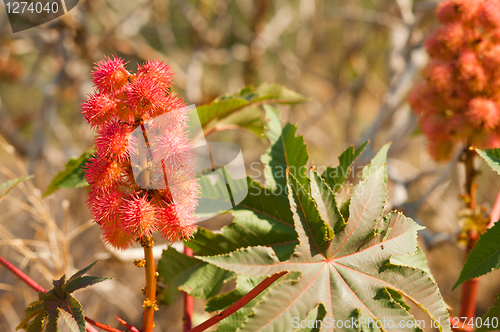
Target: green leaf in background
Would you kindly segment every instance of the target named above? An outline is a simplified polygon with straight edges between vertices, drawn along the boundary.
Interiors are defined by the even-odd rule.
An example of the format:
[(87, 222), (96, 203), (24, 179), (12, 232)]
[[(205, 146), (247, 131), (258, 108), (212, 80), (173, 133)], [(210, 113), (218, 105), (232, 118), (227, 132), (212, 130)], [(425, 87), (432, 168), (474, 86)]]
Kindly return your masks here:
[[(217, 126), (219, 122), (238, 112), (250, 107), (255, 106), (272, 103), (289, 104), (301, 103), (307, 101), (305, 97), (276, 83), (264, 83), (257, 87), (248, 86), (235, 93), (224, 95), (215, 99), (212, 103), (198, 107), (197, 110), (202, 127), (205, 132), (210, 131)], [(235, 121), (236, 126), (239, 121)]]
[(279, 119), (279, 111), (267, 104), (264, 108), (266, 112), (266, 117), (268, 118), (266, 136), (269, 140), (271, 145), (266, 154), (261, 157), (261, 160), (265, 166), (264, 170), (264, 174), (266, 178), (266, 186), (276, 192), (283, 194), (286, 192), (286, 171), (288, 170), (299, 182), (307, 191), (309, 187), (308, 179), (306, 175), (306, 165), (309, 158), (306, 145), (302, 136), (296, 135), (297, 127), (288, 123), (281, 129), (281, 123)]
[(339, 166), (335, 167), (329, 167), (323, 172), (322, 177), (333, 191), (336, 192), (340, 189), (340, 187), (345, 181), (351, 173), (351, 166), (354, 162), (364, 150), (369, 142), (367, 141), (356, 149), (352, 145), (343, 152), (339, 158)]
[(482, 157), (493, 170), (500, 174), (500, 149), (496, 148), (494, 149), (487, 149), (483, 150), (479, 149), (476, 149), (477, 153)]
[[(390, 264), (391, 257), (411, 255), (417, 251), (417, 231), (422, 227), (400, 214), (395, 217), (389, 229), (389, 222), (382, 217), (386, 198), (386, 179), (384, 167), (380, 167), (356, 187), (350, 203), (350, 214), (346, 227), (335, 236), (326, 254), (314, 248), (319, 244), (310, 224), (318, 212), (311, 203), (304, 205), (303, 199), (292, 190), (299, 183), (291, 173), (288, 177), (289, 198), (299, 242), (293, 254), (288, 261), (281, 261), (271, 248), (261, 246), (244, 248), (225, 255), (197, 257), (200, 259), (232, 271), (254, 277), (263, 277), (286, 271), (296, 271), (302, 273), (297, 282), (282, 283), (271, 288), (262, 301), (252, 309), (253, 314), (248, 316), (238, 331), (293, 331), (292, 321), (296, 316), (301, 322), (321, 304), (325, 306), (326, 313), (322, 323), (334, 320), (348, 321), (352, 318), (369, 317), (374, 320), (390, 320), (398, 324), (401, 320), (416, 323), (403, 299), (409, 300), (423, 309), (438, 326), (440, 331), (451, 331), (448, 312), (437, 287), (428, 273), (418, 268)], [(405, 329), (411, 331), (421, 331), (415, 327)], [(330, 331), (332, 327), (323, 326), (322, 330)], [(386, 227), (381, 232), (378, 227)]]
[(493, 227), (489, 229), (484, 233), (481, 236), (468, 255), (459, 277), (453, 288), (454, 289), (467, 280), (481, 276), (499, 268), (500, 268), (500, 222), (496, 222)]
[(0, 185), (0, 200), (6, 195), (15, 187), (20, 183), (28, 180), (34, 177), (34, 176), (30, 175), (32, 176), (24, 176), (9, 180), (1, 184)]
[[(42, 331), (44, 320), (46, 323), (45, 332), (57, 332), (57, 319), (62, 311), (67, 312), (74, 321), (74, 323), (68, 323), (67, 317), (63, 317), (73, 331), (86, 332), (85, 319), (81, 305), (71, 294), (73, 291), (113, 278), (107, 278), (91, 276), (83, 276), (95, 263), (75, 273), (67, 282), (65, 274), (58, 280), (53, 280), (53, 289), (45, 293), (39, 291), (39, 301), (32, 302), (25, 311), (25, 316), (23, 320), (16, 329), (22, 328), (29, 332), (37, 332)], [(33, 318), (30, 324), (27, 322)]]
[(500, 294), (498, 294), (497, 297), (496, 301), (498, 305), (490, 308), (487, 313), (483, 316), (481, 320), (482, 326), (478, 327), (475, 331), (476, 332), (481, 332), (496, 331), (500, 330)]
[(88, 186), (88, 184), (84, 178), (84, 172), (83, 167), (88, 160), (94, 152), (93, 150), (87, 150), (80, 156), (76, 158), (71, 158), (67, 163), (64, 170), (60, 172), (55, 176), (44, 194), (46, 196), (61, 188), (76, 188)]
[(258, 107), (250, 107), (234, 113), (226, 118), (220, 121), (215, 125), (215, 129), (220, 131), (226, 129), (245, 129), (250, 131), (254, 133), (259, 137), (263, 136), (265, 128), (265, 124), (263, 118), (263, 114), (262, 110)]
[(179, 290), (183, 290), (192, 296), (201, 299), (208, 299), (218, 294), (225, 282), (234, 278), (234, 273), (216, 267), (194, 258), (178, 252), (175, 248), (170, 247), (164, 251), (158, 265), (159, 281), (167, 286), (162, 288), (158, 300), (167, 304), (172, 304), (177, 297)]

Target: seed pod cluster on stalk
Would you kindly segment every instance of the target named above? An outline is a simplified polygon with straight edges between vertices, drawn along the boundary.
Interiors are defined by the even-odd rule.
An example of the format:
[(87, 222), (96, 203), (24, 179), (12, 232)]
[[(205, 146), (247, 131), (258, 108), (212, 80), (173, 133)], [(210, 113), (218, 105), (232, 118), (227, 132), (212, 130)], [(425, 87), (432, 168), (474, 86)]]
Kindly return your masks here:
[[(82, 103), (82, 112), (85, 119), (97, 133), (95, 140), (95, 153), (89, 160), (85, 167), (85, 178), (90, 185), (87, 202), (93, 218), (103, 231), (104, 240), (114, 248), (124, 249), (143, 237), (150, 237), (158, 230), (169, 242), (189, 238), (194, 233), (195, 211), (199, 189), (192, 167), (194, 156), (186, 133), (188, 120), (187, 110), (182, 99), (172, 92), (172, 72), (169, 66), (157, 60), (149, 60), (138, 67), (137, 74), (128, 72), (125, 61), (115, 56), (98, 62), (91, 75), (96, 90)], [(142, 164), (144, 181), (139, 183), (134, 176), (130, 156), (139, 155), (145, 151), (153, 158)], [(169, 177), (163, 181), (167, 184), (164, 188), (155, 185), (156, 178), (147, 176), (151, 160), (161, 160), (164, 175)], [(133, 133), (145, 133), (146, 126), (152, 135), (145, 136), (141, 142)], [(163, 121), (154, 123), (154, 119), (161, 116)]]
[(483, 148), (500, 147), (500, 0), (447, 0), (439, 3), (436, 12), (441, 25), (426, 39), (425, 46), (431, 60), (423, 71), (424, 81), (416, 85), (409, 97), (409, 102), (418, 116), (422, 132), (428, 139), (429, 152), (434, 159), (443, 161), (450, 158), (457, 143), (462, 142), (468, 145)]

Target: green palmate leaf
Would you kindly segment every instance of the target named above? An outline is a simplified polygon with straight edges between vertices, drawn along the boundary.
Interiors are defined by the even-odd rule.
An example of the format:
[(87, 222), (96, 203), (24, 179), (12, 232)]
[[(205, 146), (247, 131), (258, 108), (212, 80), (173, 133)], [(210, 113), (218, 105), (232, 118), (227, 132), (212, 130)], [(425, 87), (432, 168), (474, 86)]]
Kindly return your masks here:
[(297, 243), (297, 236), (293, 226), (293, 218), (286, 195), (280, 195), (265, 188), (248, 177), (248, 194), (243, 201), (234, 208), (232, 212), (234, 219), (230, 225), (222, 228), (220, 234), (215, 234), (207, 230), (200, 228), (191, 240), (184, 243), (200, 255), (213, 255), (227, 253), (243, 247), (259, 245), (264, 245), (272, 247), (280, 258), (285, 259), (289, 257)]
[(159, 280), (167, 286), (162, 288), (158, 301), (168, 304), (172, 304), (177, 297), (179, 290), (182, 290), (194, 297), (202, 299), (207, 299), (218, 294), (224, 283), (234, 277), (234, 273), (221, 269), (192, 257), (185, 255), (170, 247), (162, 253), (163, 254), (158, 266)]
[(500, 149), (496, 148), (494, 149), (487, 149), (483, 150), (479, 149), (476, 149), (477, 153), (482, 157), (493, 170), (500, 174)]
[(24, 176), (22, 177), (21, 177), (9, 180), (1, 184), (0, 185), (0, 201), (6, 194), (7, 196), (8, 192), (18, 185), (20, 183), (28, 180), (34, 177), (32, 176)]
[[(112, 278), (104, 278), (89, 276), (81, 276), (86, 272), (96, 263), (94, 263), (89, 266), (77, 272), (67, 282), (64, 274), (59, 280), (53, 280), (53, 289), (45, 293), (39, 291), (39, 301), (32, 303), (25, 311), (25, 318), (17, 328), (24, 328), (28, 332), (42, 332), (43, 322), (46, 321), (45, 332), (57, 332), (57, 321), (61, 310), (68, 312), (77, 324), (79, 332), (85, 332), (86, 330), (83, 312), (81, 305), (71, 294), (73, 291)], [(37, 315), (30, 324), (26, 328), (26, 324), (36, 313)]]
[(500, 268), (500, 222), (496, 222), (494, 226), (483, 233), (468, 255), (459, 277), (453, 288), (454, 289), (461, 284), (469, 279), (478, 277)]
[(308, 159), (308, 152), (302, 136), (296, 134), (297, 127), (288, 123), (282, 128), (279, 119), (279, 111), (271, 106), (267, 105), (263, 108), (265, 108), (267, 119), (268, 117), (266, 136), (269, 140), (271, 145), (266, 154), (260, 157), (265, 166), (264, 170), (264, 174), (266, 178), (266, 186), (279, 194), (284, 194), (286, 190), (286, 174), (287, 170), (300, 181), (298, 182), (308, 190), (309, 185), (306, 173), (306, 166)]
[(345, 181), (351, 173), (351, 167), (354, 162), (364, 150), (369, 142), (367, 141), (358, 148), (356, 149), (352, 146), (351, 146), (343, 152), (339, 158), (339, 166), (335, 167), (328, 167), (322, 175), (322, 177), (333, 191), (336, 192), (340, 189), (340, 187)]
[(345, 227), (346, 223), (344, 217), (338, 208), (335, 195), (331, 188), (327, 183), (324, 178), (320, 177), (315, 171), (311, 171), (311, 194), (317, 204), (320, 215), (328, 224), (335, 234), (339, 232)]
[[(238, 92), (221, 96), (208, 105), (204, 105), (197, 108), (198, 114), (202, 127), (206, 130), (211, 127), (217, 126), (219, 121), (223, 120), (249, 107), (265, 104), (272, 103), (292, 104), (299, 103), (306, 101), (307, 99), (299, 94), (280, 85), (272, 83), (265, 83), (255, 88), (250, 86), (244, 88)], [(235, 124), (239, 123), (236, 120)]]
[[(392, 143), (391, 142), (387, 143), (386, 143), (372, 159), (370, 163), (364, 167), (362, 174), (362, 178), (365, 179), (372, 173), (383, 165), (386, 164), (388, 151)], [(387, 166), (385, 166), (385, 176), (387, 176)]]
[[(418, 268), (390, 264), (391, 257), (411, 255), (417, 251), (417, 231), (422, 228), (404, 215), (394, 215), (390, 223), (382, 218), (386, 196), (384, 167), (381, 167), (356, 187), (350, 205), (350, 214), (346, 227), (334, 237), (325, 253), (317, 249), (319, 244), (310, 224), (314, 216), (320, 214), (314, 204), (303, 205), (303, 198), (292, 190), (300, 183), (290, 174), (288, 178), (289, 198), (299, 242), (288, 261), (281, 261), (270, 247), (259, 246), (240, 249), (228, 254), (198, 258), (228, 270), (254, 277), (262, 277), (285, 271), (296, 271), (301, 273), (299, 281), (281, 283), (269, 290), (262, 302), (257, 304), (238, 331), (294, 331), (293, 320), (307, 320), (307, 315), (320, 305), (324, 306), (326, 311), (320, 331), (334, 331), (333, 320), (345, 322), (353, 320), (358, 323), (360, 318), (384, 321), (392, 321), (396, 324), (384, 326), (385, 331), (397, 330), (420, 331), (416, 327), (400, 328), (399, 322), (406, 321), (417, 325), (402, 298), (411, 301), (423, 309), (438, 326), (441, 331), (450, 331), (449, 316), (436, 284), (432, 280), (428, 273)], [(342, 330), (359, 331), (358, 326)]]
[(326, 314), (326, 310), (324, 305), (321, 303), (308, 313), (308, 314), (305, 320), (301, 321), (296, 320), (296, 321), (292, 323), (296, 325), (296, 329), (293, 331), (302, 332), (319, 332), (322, 325), (322, 322)]
[(84, 187), (88, 185), (88, 184), (84, 178), (84, 172), (83, 167), (94, 152), (93, 150), (87, 150), (80, 156), (76, 158), (71, 158), (67, 163), (64, 170), (60, 172), (55, 176), (44, 194), (46, 196), (61, 188), (75, 188)]
[(476, 330), (476, 332), (481, 332), (496, 331), (500, 329), (500, 294), (498, 294), (497, 297), (496, 301), (498, 305), (490, 308), (486, 314), (482, 317), (481, 322), (482, 323)]
[(394, 256), (390, 259), (391, 264), (413, 267), (418, 268), (428, 273), (430, 277), (434, 280), (433, 276), (428, 265), (427, 259), (421, 249), (417, 246), (417, 251), (413, 254), (408, 255), (400, 257), (401, 256)]
[[(311, 253), (313, 256), (320, 253), (325, 255), (334, 234), (328, 223), (326, 223), (322, 217), (330, 218), (331, 215), (334, 218), (338, 217), (333, 213), (329, 215), (326, 208), (322, 215), (319, 210), (317, 203), (301, 184), (291, 175), (289, 176), (294, 180), (289, 184), (288, 189), (291, 190), (290, 195), (293, 195), (294, 201), (298, 206), (297, 213), (301, 219), (306, 221), (304, 229), (308, 237), (312, 239), (311, 244)], [(324, 203), (323, 201), (323, 196), (317, 195), (318, 200)], [(329, 198), (327, 198), (326, 203), (330, 205)], [(328, 187), (325, 190), (328, 196)], [(316, 174), (312, 176), (319, 178)], [(319, 193), (319, 188), (317, 190)]]
[(66, 324), (72, 332), (79, 332), (80, 330), (78, 324), (75, 320), (71, 314), (62, 309), (58, 308), (59, 315), (63, 318)]

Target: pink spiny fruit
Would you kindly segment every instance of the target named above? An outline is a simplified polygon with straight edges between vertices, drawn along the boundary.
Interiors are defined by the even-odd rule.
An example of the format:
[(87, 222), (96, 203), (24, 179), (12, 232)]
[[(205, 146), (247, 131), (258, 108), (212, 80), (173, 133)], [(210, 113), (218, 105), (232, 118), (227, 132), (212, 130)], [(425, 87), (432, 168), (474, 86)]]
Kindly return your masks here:
[[(188, 138), (184, 132), (187, 126), (188, 118), (183, 100), (172, 93), (172, 72), (169, 66), (158, 60), (148, 60), (145, 64), (139, 65), (137, 74), (132, 74), (127, 70), (125, 61), (115, 56), (98, 62), (91, 75), (96, 90), (82, 104), (82, 111), (84, 118), (97, 132), (94, 142), (96, 153), (89, 160), (85, 167), (85, 178), (90, 184), (87, 202), (94, 221), (100, 225), (105, 242), (118, 249), (125, 249), (143, 237), (151, 237), (157, 230), (169, 241), (181, 240), (191, 237), (195, 229), (195, 220), (194, 211), (197, 205), (199, 186), (191, 169), (194, 156), (190, 149)], [(140, 131), (152, 119), (161, 115), (164, 122), (159, 122), (148, 137), (155, 146), (151, 154), (163, 159), (162, 164), (169, 177), (169, 181), (151, 178), (150, 185), (168, 182), (166, 189), (149, 189), (155, 186), (141, 187), (135, 182), (130, 159), (131, 155), (137, 156), (140, 143), (132, 134), (137, 127)], [(154, 120), (151, 126), (155, 126)]]
[(423, 72), (424, 81), (418, 83), (410, 93), (408, 100), (419, 119), (423, 134), (428, 138), (429, 152), (434, 159), (441, 161), (448, 160), (459, 143), (482, 148), (500, 147), (500, 106), (500, 27), (500, 0), (446, 0), (439, 3), (436, 14), (441, 24), (427, 39), (425, 44), (431, 60)]

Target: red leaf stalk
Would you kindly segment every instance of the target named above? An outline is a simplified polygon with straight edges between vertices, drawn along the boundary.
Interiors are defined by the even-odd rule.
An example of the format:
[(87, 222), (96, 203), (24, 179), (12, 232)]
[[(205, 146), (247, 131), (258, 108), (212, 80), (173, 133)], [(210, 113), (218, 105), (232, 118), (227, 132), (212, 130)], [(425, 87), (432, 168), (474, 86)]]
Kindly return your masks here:
[(234, 313), (245, 305), (266, 289), (277, 280), (288, 272), (282, 272), (268, 277), (253, 289), (245, 295), (239, 300), (234, 303), (229, 307), (201, 324), (190, 330), (187, 332), (200, 332), (205, 330), (219, 322)]
[[(189, 331), (192, 327), (192, 320), (194, 303), (193, 302), (193, 297), (188, 294), (189, 293), (184, 293), (184, 303), (183, 324), (183, 332), (185, 332)], [(193, 252), (191, 248), (184, 246), (184, 254), (191, 257), (193, 256)]]
[[(476, 305), (479, 282), (479, 278), (475, 278), (466, 281), (462, 288), (460, 313), (460, 317), (467, 317), (467, 322), (470, 319), (475, 317)], [(477, 172), (474, 167), (474, 163), (475, 151), (471, 149), (467, 149), (465, 152), (465, 160), (464, 160), (466, 175), (466, 181), (465, 185), (469, 200), (468, 206), (471, 211), (476, 211), (476, 192), (477, 186), (475, 179)], [(476, 230), (472, 229), (468, 231), (467, 256), (474, 246), (478, 239), (479, 235)], [(464, 325), (463, 331), (468, 332), (472, 332), (474, 326)]]
[(42, 291), (42, 292), (46, 293), (46, 290), (32, 279), (23, 272), (6, 260), (2, 257), (0, 255), (0, 263), (10, 271), (13, 273), (20, 279), (33, 289), (38, 292)]

